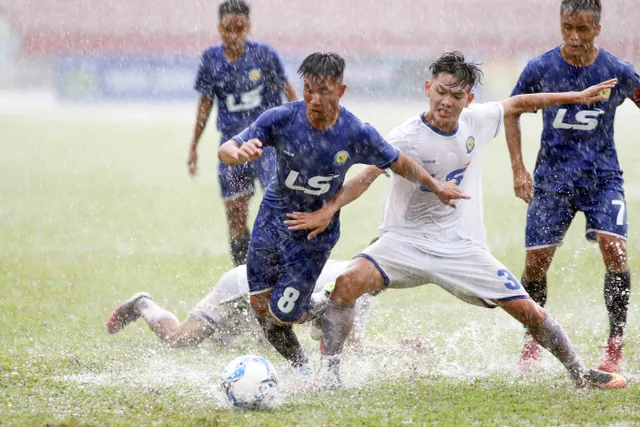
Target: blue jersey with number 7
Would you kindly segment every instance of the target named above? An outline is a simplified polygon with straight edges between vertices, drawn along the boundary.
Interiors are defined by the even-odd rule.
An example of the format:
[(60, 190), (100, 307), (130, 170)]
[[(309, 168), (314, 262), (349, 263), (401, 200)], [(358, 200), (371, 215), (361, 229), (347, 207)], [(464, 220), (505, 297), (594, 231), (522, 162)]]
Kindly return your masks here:
[(614, 120), (617, 107), (628, 97), (635, 102), (640, 101), (640, 77), (631, 64), (622, 61), (602, 48), (595, 62), (585, 67), (576, 67), (566, 62), (561, 54), (559, 46), (528, 62), (511, 95), (552, 92), (581, 91), (591, 86), (612, 78), (618, 78), (618, 86), (604, 91), (605, 100), (591, 105), (570, 104), (543, 109), (543, 129), (540, 148), (534, 173), (536, 188), (551, 191), (567, 191), (577, 187), (582, 188), (598, 187), (622, 190), (623, 181), (614, 141)]

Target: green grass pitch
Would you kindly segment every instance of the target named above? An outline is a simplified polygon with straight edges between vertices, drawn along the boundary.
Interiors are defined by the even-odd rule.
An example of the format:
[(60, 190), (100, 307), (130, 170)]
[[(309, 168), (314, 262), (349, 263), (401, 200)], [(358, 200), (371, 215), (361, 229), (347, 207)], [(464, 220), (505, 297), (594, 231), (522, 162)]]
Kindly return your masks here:
[[(376, 298), (369, 320), (365, 351), (348, 350), (343, 360), (344, 391), (323, 394), (289, 394), (278, 409), (247, 412), (227, 408), (216, 377), (228, 361), (241, 354), (260, 353), (273, 362), (286, 384), (289, 375), (281, 358), (269, 347), (246, 338), (225, 349), (206, 343), (196, 349), (173, 350), (163, 347), (142, 322), (135, 323), (117, 335), (109, 336), (104, 325), (109, 312), (122, 300), (143, 289), (182, 318), (231, 265), (227, 251), (225, 221), (215, 173), (217, 134), (209, 128), (200, 147), (200, 176), (191, 181), (185, 165), (195, 114), (195, 105), (168, 107), (73, 106), (0, 116), (0, 425), (364, 425), (435, 424), (458, 425), (623, 425), (640, 423), (639, 303), (633, 293), (627, 335), (625, 373), (630, 383), (626, 390), (574, 390), (562, 367), (548, 354), (533, 373), (521, 376), (514, 368), (522, 342), (522, 328), (503, 312), (466, 305), (434, 286), (386, 292)], [(562, 322), (589, 366), (597, 363), (609, 326), (602, 294), (604, 268), (597, 248), (583, 240), (584, 218), (577, 217), (550, 271), (549, 310)], [(502, 134), (484, 152), (484, 215), (493, 254), (519, 276), (523, 265), (524, 203), (514, 197), (507, 149)], [(632, 277), (639, 277), (640, 153), (636, 148), (638, 112), (627, 104), (619, 113), (616, 130), (619, 152), (625, 173), (630, 230), (629, 249)], [(332, 257), (349, 259), (376, 234), (388, 180), (381, 177), (367, 194), (342, 212), (343, 235)], [(351, 103), (346, 105), (384, 133), (427, 105)], [(529, 168), (533, 165), (540, 129), (540, 116), (530, 115), (523, 119), (525, 155)], [(395, 345), (398, 339), (418, 336), (426, 343), (422, 352), (409, 352)], [(315, 365), (319, 359), (317, 346), (300, 327), (301, 340)]]

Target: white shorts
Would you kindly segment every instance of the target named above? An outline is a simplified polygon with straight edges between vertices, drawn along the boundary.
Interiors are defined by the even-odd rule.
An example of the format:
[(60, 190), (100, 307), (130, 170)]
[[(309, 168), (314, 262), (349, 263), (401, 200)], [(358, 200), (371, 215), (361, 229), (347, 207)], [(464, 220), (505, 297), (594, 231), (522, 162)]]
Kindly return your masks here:
[(385, 287), (396, 288), (408, 288), (432, 283), (439, 286), (465, 302), (491, 308), (496, 306), (491, 300), (507, 301), (505, 300), (530, 298), (518, 280), (505, 266), (492, 256), (488, 249), (468, 240), (440, 241), (423, 239), (419, 240), (391, 232), (384, 232), (378, 241), (356, 256), (365, 258), (372, 262), (381, 273), (385, 282)]
[(192, 308), (189, 314), (193, 316), (199, 317), (212, 332), (211, 337), (214, 342), (221, 345), (228, 345), (237, 338), (246, 334), (253, 335), (262, 335), (261, 329), (250, 306), (246, 296), (240, 296), (233, 300), (221, 300), (217, 298), (219, 295), (214, 287), (214, 290)]

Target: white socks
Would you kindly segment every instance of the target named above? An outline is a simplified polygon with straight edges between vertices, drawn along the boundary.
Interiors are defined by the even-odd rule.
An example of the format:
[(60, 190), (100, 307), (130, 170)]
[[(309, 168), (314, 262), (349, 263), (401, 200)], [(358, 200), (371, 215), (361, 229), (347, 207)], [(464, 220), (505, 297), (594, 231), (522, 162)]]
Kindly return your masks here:
[(140, 311), (141, 315), (145, 320), (150, 328), (153, 329), (163, 320), (172, 320), (176, 322), (179, 322), (178, 318), (172, 313), (161, 307), (150, 298), (142, 297), (136, 303), (136, 308)]

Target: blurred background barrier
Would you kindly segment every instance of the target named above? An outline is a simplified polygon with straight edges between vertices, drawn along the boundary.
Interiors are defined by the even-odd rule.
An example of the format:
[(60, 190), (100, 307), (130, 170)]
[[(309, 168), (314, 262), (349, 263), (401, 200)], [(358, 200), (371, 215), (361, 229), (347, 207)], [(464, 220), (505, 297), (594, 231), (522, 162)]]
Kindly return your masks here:
[[(333, 50), (346, 56), (348, 63), (346, 75), (350, 96), (361, 98), (380, 97), (402, 99), (421, 96), (428, 62), (444, 51), (457, 49), (477, 61), (483, 62), (487, 78), (484, 86), (487, 96), (506, 96), (527, 60), (560, 43), (559, 0), (378, 0), (374, 2), (363, 0), (325, 0), (321, 4), (311, 1), (262, 0), (252, 2), (252, 38), (272, 45), (282, 55), (290, 75), (294, 76), (299, 61), (309, 52)], [(139, 99), (176, 100), (197, 98), (192, 88), (199, 56), (208, 46), (220, 42), (217, 30), (217, 2), (208, 0), (130, 0), (126, 1), (78, 0), (0, 0), (0, 89), (54, 89), (63, 99)], [(606, 0), (599, 45), (639, 67), (640, 63), (640, 33), (636, 30), (640, 17), (640, 0)]]

